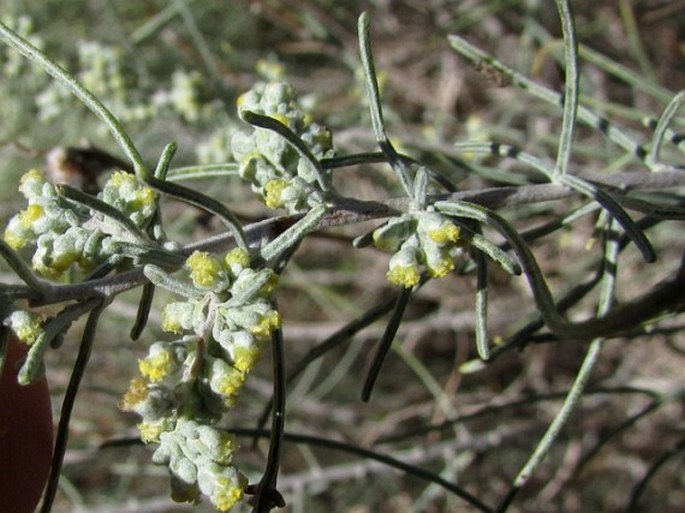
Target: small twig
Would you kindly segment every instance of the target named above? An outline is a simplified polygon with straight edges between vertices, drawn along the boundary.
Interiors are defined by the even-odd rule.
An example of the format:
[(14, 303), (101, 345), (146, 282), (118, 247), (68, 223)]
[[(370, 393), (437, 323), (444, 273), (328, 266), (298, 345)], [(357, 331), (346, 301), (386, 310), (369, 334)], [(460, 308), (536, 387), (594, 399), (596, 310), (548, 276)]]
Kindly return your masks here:
[(377, 378), (384, 360), (388, 353), (404, 315), (407, 306), (412, 293), (412, 288), (402, 288), (397, 298), (392, 315), (387, 325), (379, 344), (375, 355), (363, 386), (361, 396), (362, 401), (368, 402)]
[(132, 340), (137, 340), (140, 336), (147, 323), (152, 304), (154, 298), (155, 286), (153, 283), (147, 283), (143, 286), (135, 321), (129, 335)]
[(563, 175), (567, 173), (573, 145), (573, 138), (578, 107), (579, 74), (578, 69), (578, 45), (575, 30), (575, 24), (569, 0), (556, 0), (557, 8), (560, 16), (564, 42), (565, 70), (565, 89), (561, 132), (559, 142), (555, 171), (555, 175)]
[(368, 99), (373, 130), (378, 144), (381, 150), (386, 156), (397, 176), (408, 197), (414, 197), (411, 181), (407, 167), (399, 156), (386, 134), (381, 105), (380, 96), (370, 40), (370, 16), (365, 12), (358, 17), (358, 36), (361, 59), (364, 71), (366, 91)]
[(40, 513), (50, 513), (55, 496), (58, 488), (58, 484), (69, 435), (69, 425), (77, 393), (91, 353), (99, 317), (107, 303), (103, 301), (90, 313), (85, 327), (78, 354), (63, 400), (49, 479), (46, 488)]
[(685, 275), (678, 274), (673, 278), (633, 301), (618, 306), (601, 319), (593, 319), (577, 322), (567, 321), (556, 309), (554, 300), (533, 254), (519, 234), (500, 216), (479, 206), (464, 203), (436, 202), (434, 206), (444, 214), (470, 218), (491, 225), (507, 239), (518, 256), (536, 303), (548, 327), (560, 337), (579, 340), (589, 340), (599, 337), (612, 336), (625, 331), (665, 311), (672, 311), (685, 302)]
[(644, 476), (632, 489), (630, 499), (626, 508), (626, 513), (633, 513), (641, 510), (638, 508), (641, 497), (649, 482), (663, 465), (665, 464), (672, 458), (685, 450), (685, 437), (679, 440), (674, 446), (660, 454), (652, 464)]
[(659, 169), (659, 156), (660, 150), (670, 124), (680, 108), (685, 102), (685, 89), (674, 96), (668, 104), (659, 118), (656, 127), (655, 127), (650, 150), (645, 159), (647, 163), (651, 167), (653, 171)]
[(284, 507), (285, 503), (277, 488), (277, 480), (282, 454), (285, 420), (285, 409), (286, 401), (283, 338), (282, 330), (279, 328), (272, 334), (273, 386), (274, 408), (273, 407), (269, 452), (267, 458), (267, 464), (263, 475), (257, 488), (256, 503), (253, 513), (268, 513), (275, 506)]
[(487, 327), (488, 313), (488, 263), (483, 253), (478, 250), (474, 250), (474, 256), (477, 267), (477, 288), (476, 293), (475, 316), (476, 321), (475, 328), (476, 345), (478, 354), (482, 360), (487, 361), (490, 357), (490, 349), (488, 343)]
[[(392, 310), (396, 302), (396, 298), (392, 298), (378, 304), (357, 318), (351, 321), (331, 335), (326, 338), (313, 347), (298, 361), (294, 365), (287, 375), (286, 384), (290, 384), (313, 362), (341, 344), (349, 340), (356, 334), (369, 326), (381, 318)], [(257, 429), (263, 429), (273, 404), (273, 396), (265, 407), (261, 415), (257, 424)]]
[[(514, 487), (520, 489), (525, 485), (546, 456), (562, 429), (579, 403), (591, 373), (598, 360), (602, 344), (602, 338), (596, 338), (589, 346), (587, 353), (561, 408), (551, 423), (530, 457), (517, 476), (514, 482)], [(614, 221), (609, 219), (607, 229), (607, 238), (604, 250), (604, 267), (600, 300), (598, 308), (598, 317), (600, 318), (609, 312), (613, 304), (616, 285), (616, 278), (619, 249), (618, 237), (614, 227)], [(510, 501), (514, 495), (509, 494)]]

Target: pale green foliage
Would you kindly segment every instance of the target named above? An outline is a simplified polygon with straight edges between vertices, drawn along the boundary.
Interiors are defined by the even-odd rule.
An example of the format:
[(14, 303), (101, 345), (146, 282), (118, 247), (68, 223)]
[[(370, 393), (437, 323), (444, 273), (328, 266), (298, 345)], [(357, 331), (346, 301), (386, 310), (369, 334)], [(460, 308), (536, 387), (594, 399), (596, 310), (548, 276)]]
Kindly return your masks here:
[(166, 431), (160, 435), (159, 446), (154, 452), (153, 459), (156, 463), (169, 466), (172, 473), (172, 495), (175, 500), (185, 502), (198, 502), (201, 493), (209, 497), (216, 508), (221, 511), (227, 511), (242, 499), (247, 479), (230, 465), (233, 455), (238, 446), (234, 437), (190, 419), (179, 419), (172, 430)]
[[(657, 122), (651, 151), (584, 105), (577, 106), (577, 54), (567, 42), (566, 60), (572, 60), (565, 96), (517, 73), (453, 35), (450, 40), (455, 49), (555, 108), (564, 103), (562, 135), (552, 143), (559, 148), (556, 168), (550, 163), (543, 143), (533, 139), (525, 150), (486, 140), (506, 132), (472, 111), (463, 130), (472, 141), (442, 141), (438, 122), (425, 115), (425, 129), (437, 145), (425, 158), (441, 162), (435, 169), (422, 165), (423, 147), (399, 136), (395, 150), (392, 125), (386, 133), (381, 92), (392, 96), (394, 76), (374, 67), (369, 37), (370, 17), (360, 18), (360, 43), (373, 130), (381, 152), (336, 156), (330, 130), (314, 120), (312, 96), (300, 96), (285, 80), (284, 66), (274, 58), (253, 64), (263, 79), (238, 99), (238, 116), (248, 124), (240, 124), (223, 102), (233, 94), (197, 32), (193, 43), (209, 74), (173, 63), (162, 81), (145, 79), (125, 46), (84, 40), (74, 45), (75, 53), (65, 64), (70, 74), (15, 41), (13, 45), (58, 79), (50, 82), (14, 50), (0, 50), (0, 66), (9, 80), (0, 85), (3, 91), (27, 82), (40, 119), (58, 124), (81, 115), (86, 106), (96, 113), (129, 159), (135, 173), (113, 172), (96, 198), (47, 181), (37, 170), (26, 173), (19, 188), (29, 204), (7, 222), (2, 255), (28, 286), (4, 286), (3, 323), (31, 348), (20, 376), (36, 377), (45, 347), (58, 339), (75, 319), (123, 291), (145, 283), (146, 290), (134, 332), (142, 329), (155, 285), (174, 295), (163, 308), (159, 333), (138, 362), (138, 370), (120, 404), (122, 410), (137, 414), (140, 439), (155, 446), (153, 461), (169, 468), (173, 499), (197, 504), (204, 495), (218, 510), (229, 510), (251, 491), (234, 458), (239, 443), (225, 430), (238, 402), (266, 344), (273, 344), (275, 409), (267, 471), (258, 487), (273, 501), (283, 432), (284, 398), (281, 316), (274, 299), (278, 278), (302, 240), (313, 230), (365, 221), (381, 223), (360, 239), (389, 254), (386, 278), (401, 288), (391, 309), (371, 309), (326, 342), (345, 340), (379, 318), (378, 312), (392, 311), (362, 393), (366, 400), (411, 300), (428, 280), (476, 271), (475, 337), (478, 354), (484, 361), (511, 347), (488, 334), (488, 256), (512, 274), (526, 274), (535, 304), (533, 323), (550, 328), (544, 336), (569, 339), (614, 336), (626, 328), (611, 304), (619, 252), (614, 216), (641, 248), (651, 249), (649, 241), (620, 205), (663, 219), (683, 219), (682, 201), (674, 195), (661, 202), (629, 197), (630, 188), (617, 180), (606, 187), (572, 174), (577, 120), (603, 132), (611, 143), (646, 163), (652, 171), (673, 172), (677, 167), (658, 162), (662, 143), (682, 144), (669, 128), (684, 100), (681, 92)], [(497, 207), (539, 202), (524, 195), (545, 181), (555, 195), (564, 187), (579, 193), (584, 206), (549, 222), (566, 228), (583, 215), (601, 210), (595, 230), (615, 245), (613, 252), (603, 248), (604, 265), (592, 270), (603, 276), (603, 305), (596, 317), (578, 323), (567, 319), (528, 246), (535, 237), (526, 240), (503, 216), (478, 204), (492, 202)], [(155, 124), (167, 126), (182, 143), (193, 128), (202, 134), (185, 147), (202, 165), (186, 166), (214, 176), (239, 174), (268, 208), (285, 210), (288, 215), (242, 227), (218, 187), (208, 196), (174, 181), (174, 172), (166, 173), (177, 145), (169, 143), (156, 167), (150, 164), (149, 138), (140, 138), (145, 151), (138, 151), (126, 130)], [(230, 232), (187, 244), (165, 239), (159, 200), (166, 195), (204, 209), (226, 221)], [(333, 186), (333, 170), (384, 161), (395, 173), (395, 182), (381, 185), (387, 196), (398, 181), (406, 197), (366, 201), (343, 197)], [(550, 432), (516, 482), (524, 484), (547, 453), (549, 446), (579, 399), (592, 363), (578, 373), (578, 383)], [(482, 198), (474, 191), (455, 192), (462, 171), (458, 156), (474, 165), (475, 185), (524, 184), (519, 190), (491, 191)], [(402, 347), (398, 351), (444, 408), (448, 402), (436, 378)], [(16, 302), (27, 298), (40, 306), (70, 301), (83, 311), (47, 317)], [(39, 49), (45, 42), (34, 34), (30, 18), (20, 17), (5, 21)], [(352, 114), (356, 123), (362, 110), (357, 88), (351, 88), (355, 105), (347, 113), (321, 117), (331, 126)], [(489, 164), (493, 157), (514, 159), (532, 169), (531, 174), (516, 174), (505, 166)], [(66, 286), (54, 282), (80, 279), (80, 271), (95, 271), (90, 280)], [(631, 324), (630, 328), (670, 311), (668, 306)], [(453, 484), (434, 476), (431, 480), (465, 498)], [(32, 269), (53, 282), (35, 278), (20, 256), (31, 261)], [(460, 369), (482, 370), (486, 364), (467, 362)], [(565, 9), (566, 41), (573, 23)], [(323, 296), (313, 283), (306, 282), (309, 293)], [(205, 94), (212, 86), (219, 100), (208, 100)], [(132, 52), (137, 59), (143, 45), (138, 39)], [(89, 303), (71, 290), (90, 292)], [(358, 268), (359, 282), (366, 282), (366, 268)], [(188, 6), (178, 1), (179, 14)], [(486, 238), (499, 231), (494, 243)]]
[[(0, 50), (0, 64), (2, 64), (3, 75), (9, 79), (24, 79), (29, 78), (40, 81), (38, 83), (47, 83), (47, 78), (44, 73), (37, 69), (19, 54), (7, 46), (3, 46), (2, 50)], [(18, 34), (25, 38), (38, 48), (43, 48), (45, 43), (43, 39), (38, 34), (34, 33), (34, 25), (32, 19), (28, 16), (3, 16), (0, 20)], [(27, 82), (22, 81), (22, 86)]]

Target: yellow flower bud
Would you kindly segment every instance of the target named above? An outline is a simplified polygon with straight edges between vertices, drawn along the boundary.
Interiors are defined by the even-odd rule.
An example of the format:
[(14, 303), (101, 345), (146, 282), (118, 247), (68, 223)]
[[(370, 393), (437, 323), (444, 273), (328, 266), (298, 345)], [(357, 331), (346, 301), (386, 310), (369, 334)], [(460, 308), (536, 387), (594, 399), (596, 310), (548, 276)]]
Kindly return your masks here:
[(271, 311), (262, 317), (256, 325), (252, 327), (252, 332), (255, 336), (266, 337), (270, 336), (272, 332), (279, 328), (281, 324), (281, 320), (280, 315), (277, 311)]
[(225, 255), (225, 264), (229, 267), (236, 265), (244, 268), (249, 267), (250, 263), (250, 257), (247, 251), (241, 248), (235, 248)]
[(155, 201), (157, 196), (155, 191), (148, 187), (141, 187), (136, 193), (136, 206), (141, 208), (153, 205)]
[(33, 169), (27, 172), (21, 177), (20, 182), (19, 191), (23, 193), (25, 197), (29, 198), (29, 197), (33, 195), (31, 189), (41, 186), (45, 181), (45, 179), (40, 171)]
[(160, 326), (163, 331), (180, 335), (183, 331), (182, 325), (179, 321), (170, 311), (169, 305), (166, 305), (162, 313), (162, 320)]
[(137, 185), (137, 180), (134, 175), (122, 170), (114, 172), (111, 176), (108, 181), (108, 185), (118, 188), (120, 188), (125, 185)]
[(23, 224), (20, 219), (21, 213), (11, 218), (5, 230), (3, 238), (11, 248), (17, 250), (26, 246), (33, 237), (32, 231), (23, 226)]
[(28, 239), (16, 233), (12, 229), (7, 228), (4, 233), (3, 237), (5, 241), (13, 250), (18, 250), (26, 246)]
[(166, 419), (161, 419), (154, 421), (144, 421), (138, 424), (137, 427), (139, 431), (141, 440), (145, 443), (158, 443), (160, 439), (160, 435), (167, 430)]
[(128, 390), (123, 397), (118, 407), (123, 411), (133, 411), (137, 405), (146, 400), (149, 394), (148, 383), (143, 377), (136, 377), (131, 380)]
[(19, 223), (23, 228), (28, 229), (32, 228), (33, 224), (41, 218), (42, 218), (44, 214), (44, 210), (42, 206), (38, 204), (32, 204), (27, 207), (27, 209), (19, 213), (18, 218)]
[(282, 193), (289, 185), (288, 181), (281, 179), (274, 179), (266, 183), (264, 187), (264, 202), (267, 207), (272, 209), (283, 207), (284, 203), (282, 199)]
[(14, 332), (17, 338), (22, 342), (28, 345), (32, 345), (43, 332), (43, 328), (44, 316), (20, 309), (12, 312), (8, 318), (10, 327)]
[(138, 364), (141, 374), (152, 382), (160, 381), (166, 377), (175, 363), (171, 354), (169, 351), (162, 350), (143, 359), (139, 360)]
[(398, 265), (389, 270), (386, 276), (390, 282), (407, 288), (412, 287), (418, 284), (420, 280), (420, 272), (418, 266), (414, 265), (404, 266)]
[(244, 384), (246, 377), (245, 373), (237, 369), (232, 369), (223, 376), (218, 385), (218, 391), (224, 396), (228, 398), (233, 398), (238, 395)]
[(247, 347), (236, 347), (234, 355), (234, 366), (239, 370), (246, 373), (254, 367), (260, 356), (260, 351), (258, 346), (255, 345)]
[(211, 254), (207, 252), (196, 251), (187, 258), (186, 264), (190, 270), (190, 276), (196, 286), (207, 288), (213, 287), (218, 281), (220, 277), (221, 265)]
[(454, 243), (458, 241), (460, 235), (460, 231), (459, 227), (448, 221), (445, 221), (440, 228), (434, 229), (427, 232), (428, 237), (436, 243), (442, 245), (449, 243)]
[(244, 492), (242, 488), (232, 479), (225, 477), (219, 477), (217, 480), (217, 485), (214, 492), (210, 497), (210, 499), (218, 511), (228, 511), (238, 502), (243, 499)]
[(428, 268), (430, 275), (435, 278), (440, 278), (445, 276), (451, 272), (455, 267), (453, 262), (450, 258), (446, 258), (436, 263), (432, 263)]

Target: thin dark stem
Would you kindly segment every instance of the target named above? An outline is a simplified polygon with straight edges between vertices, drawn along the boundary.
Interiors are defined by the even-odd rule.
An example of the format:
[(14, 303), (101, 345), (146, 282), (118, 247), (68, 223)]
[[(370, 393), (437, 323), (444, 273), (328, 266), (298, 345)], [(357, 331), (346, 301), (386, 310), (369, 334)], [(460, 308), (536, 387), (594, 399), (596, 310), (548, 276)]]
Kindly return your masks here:
[(99, 317), (107, 303), (103, 302), (90, 313), (85, 327), (78, 354), (65, 394), (62, 406), (51, 466), (50, 475), (46, 488), (40, 513), (50, 513), (58, 487), (59, 479), (68, 440), (69, 426), (71, 416), (80, 384), (90, 357)]
[[(487, 513), (492, 513), (493, 509), (459, 486), (444, 479), (439, 475), (404, 462), (384, 454), (340, 441), (327, 439), (314, 436), (290, 433), (284, 433), (283, 437), (286, 442), (306, 444), (352, 454), (361, 458), (377, 461), (383, 464), (399, 470), (407, 474), (435, 484), (463, 499), (480, 511)], [(266, 430), (262, 430), (235, 428), (227, 431), (241, 437), (250, 437), (269, 438), (272, 434)]]
[(368, 153), (364, 153), (344, 155), (321, 159), (320, 163), (323, 169), (333, 169), (354, 166), (363, 164), (386, 163), (388, 159), (384, 153), (380, 152), (370, 152)]
[[(353, 320), (313, 347), (299, 360), (287, 374), (286, 384), (290, 384), (298, 376), (313, 362), (341, 344), (349, 340), (356, 334), (378, 320), (392, 310), (396, 302), (396, 298), (392, 298), (377, 305), (366, 312), (356, 319)], [(273, 396), (267, 404), (257, 424), (258, 429), (263, 429), (274, 402)]]
[(495, 513), (505, 513), (509, 507), (520, 491), (520, 487), (516, 486), (512, 486), (502, 500), (498, 505)]
[(392, 316), (379, 343), (376, 354), (373, 360), (362, 390), (361, 397), (362, 401), (367, 402), (369, 401), (373, 388), (385, 358), (389, 351), (398, 329), (400, 325), (410, 298), (412, 293), (412, 288), (403, 288), (397, 298)]
[[(303, 444), (351, 454), (360, 458), (379, 462), (384, 465), (397, 469), (406, 474), (432, 483), (446, 490), (463, 499), (479, 511), (486, 513), (494, 513), (494, 509), (487, 505), (458, 485), (446, 480), (439, 475), (384, 454), (348, 443), (315, 436), (285, 432), (282, 439), (287, 443)], [(239, 437), (250, 438), (271, 438), (270, 430), (237, 427), (228, 429), (225, 431)], [(143, 444), (139, 437), (130, 438), (119, 438), (108, 441), (100, 446), (100, 449), (126, 447)]]
[(277, 490), (277, 481), (282, 453), (285, 419), (285, 409), (286, 401), (283, 338), (282, 329), (277, 329), (272, 336), (272, 352), (274, 380), (274, 407), (270, 437), (270, 444), (265, 471), (257, 488), (256, 505), (252, 513), (268, 513), (275, 506), (284, 507), (285, 503)]
[[(515, 409), (524, 406), (546, 401), (555, 401), (563, 399), (569, 391), (559, 391), (500, 404), (487, 405), (476, 412), (451, 418), (437, 424), (426, 425), (396, 433), (392, 435), (379, 438), (376, 444), (385, 444), (403, 441), (415, 437), (443, 431), (453, 428), (455, 425), (493, 415), (508, 409)], [(657, 395), (653, 390), (635, 387), (599, 387), (585, 391), (585, 395), (622, 394), (638, 394), (653, 397)]]
[(641, 419), (654, 412), (665, 404), (662, 398), (658, 398), (636, 413), (626, 419), (601, 437), (601, 438), (587, 453), (583, 455), (575, 471), (576, 475), (580, 474), (585, 467), (603, 447), (618, 435), (632, 426)]
[(633, 488), (631, 492), (631, 496), (628, 504), (626, 508), (626, 513), (632, 513), (641, 511), (638, 506), (643, 493), (645, 490), (649, 482), (663, 465), (667, 463), (672, 458), (685, 450), (685, 436), (679, 441), (673, 447), (662, 453), (659, 456), (653, 463), (643, 478)]
[(131, 340), (137, 340), (140, 336), (147, 323), (147, 322), (152, 305), (155, 289), (155, 285), (151, 283), (146, 283), (143, 288), (135, 321), (131, 329), (130, 336)]

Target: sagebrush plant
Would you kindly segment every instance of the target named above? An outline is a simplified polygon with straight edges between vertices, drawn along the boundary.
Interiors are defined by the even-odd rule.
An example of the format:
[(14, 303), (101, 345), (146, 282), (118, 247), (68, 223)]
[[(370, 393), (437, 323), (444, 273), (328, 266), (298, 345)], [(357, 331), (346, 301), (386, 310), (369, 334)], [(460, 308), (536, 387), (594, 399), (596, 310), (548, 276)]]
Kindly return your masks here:
[[(78, 55), (83, 71), (74, 77), (40, 50), (41, 42), (25, 19), (0, 27), (0, 38), (11, 47), (2, 65), (16, 76), (26, 65), (15, 56), (20, 53), (54, 78), (53, 83), (41, 82), (37, 100), (42, 118), (58, 116), (76, 98), (101, 120), (130, 162), (130, 170), (113, 171), (96, 196), (50, 180), (35, 168), (24, 174), (18, 188), (28, 204), (7, 223), (0, 251), (23, 285), (2, 284), (3, 340), (11, 331), (30, 348), (16, 379), (29, 384), (41, 374), (44, 351), (59, 342), (74, 321), (87, 316), (79, 360), (65, 404), (72, 404), (97, 334), (98, 318), (118, 294), (141, 286), (142, 294), (132, 336), (137, 339), (146, 324), (156, 287), (165, 289), (176, 297), (163, 308), (159, 328), (167, 336), (151, 343), (120, 402), (121, 410), (138, 414), (140, 440), (155, 447), (152, 460), (169, 468), (172, 499), (196, 504), (205, 496), (217, 510), (228, 511), (250, 494), (255, 512), (284, 506), (277, 484), (284, 439), (341, 446), (284, 432), (286, 413), (283, 320), (278, 304), (279, 282), (301, 244), (315, 232), (374, 220), (378, 225), (353, 239), (355, 248), (373, 247), (389, 254), (386, 277), (395, 294), (391, 300), (369, 310), (322, 346), (329, 349), (391, 312), (362, 388), (362, 399), (367, 402), (414, 295), (430, 281), (476, 272), (475, 347), (479, 358), (462, 366), (462, 372), (472, 372), (517, 346), (545, 326), (551, 338), (587, 343), (587, 353), (562, 406), (503, 498), (478, 497), (437, 474), (358, 447), (345, 449), (435, 483), (481, 511), (506, 511), (537, 469), (580, 400), (605, 338), (653, 328), (657, 320), (677, 314), (684, 307), (685, 260), (671, 277), (627, 302), (616, 303), (618, 263), (623, 250), (632, 241), (648, 263), (658, 256), (644, 230), (658, 223), (683, 221), (685, 199), (675, 188), (685, 186), (683, 138), (672, 128), (685, 93), (673, 94), (662, 114), (653, 120), (653, 137), (646, 144), (580, 102), (578, 50), (570, 1), (556, 0), (563, 34), (565, 91), (553, 91), (521, 75), (454, 34), (448, 41), (456, 51), (523, 91), (561, 109), (562, 119), (554, 160), (496, 141), (456, 141), (450, 150), (468, 160), (483, 155), (513, 159), (530, 168), (533, 173), (502, 181), (519, 185), (460, 191), (445, 172), (399, 151), (387, 136), (377, 75), (371, 50), (370, 17), (362, 13), (358, 22), (360, 58), (373, 133), (380, 152), (346, 154), (336, 151), (335, 135), (278, 72), (244, 92), (237, 100), (237, 117), (215, 134), (217, 146), (198, 149), (200, 166), (171, 169), (176, 143), (168, 143), (153, 170), (146, 164), (124, 125), (150, 120), (170, 108), (186, 122), (199, 122), (211, 107), (198, 102), (199, 76), (177, 69), (170, 90), (152, 92), (153, 102), (126, 94), (121, 55), (112, 47), (84, 45)], [(595, 277), (561, 297), (554, 296), (529, 245), (537, 238), (594, 214), (599, 249)], [(273, 409), (266, 468), (259, 482), (251, 484), (241, 469), (238, 436), (229, 419), (261, 354), (270, 349), (273, 363)], [(492, 262), (511, 275), (523, 275), (539, 313), (504, 340), (488, 336), (488, 271)], [(178, 183), (186, 177), (197, 177), (224, 169), (246, 181), (272, 216), (254, 224), (243, 224), (227, 204)], [(591, 176), (573, 172), (574, 135), (580, 124), (602, 132), (611, 144), (640, 163), (641, 171)], [(372, 202), (348, 197), (336, 187), (336, 169), (372, 163), (388, 163), (401, 196)], [(170, 197), (214, 215), (228, 228), (224, 234), (185, 244), (167, 236), (162, 200)], [(572, 196), (581, 198), (581, 205), (536, 230), (521, 233), (497, 210), (509, 205), (538, 203)], [(42, 511), (51, 510), (66, 446), (70, 409), (64, 408), (50, 477)], [(580, 322), (565, 312), (599, 286), (596, 315)], [(48, 305), (65, 305), (51, 317), (40, 309)], [(661, 157), (664, 144), (672, 145), (668, 162)], [(672, 188), (668, 195), (640, 191)], [(229, 162), (207, 162), (216, 157), (233, 159)], [(261, 426), (248, 434), (263, 437)], [(626, 209), (641, 213), (639, 222)]]

